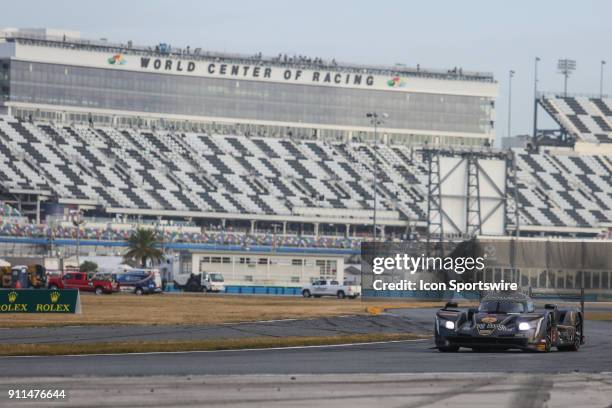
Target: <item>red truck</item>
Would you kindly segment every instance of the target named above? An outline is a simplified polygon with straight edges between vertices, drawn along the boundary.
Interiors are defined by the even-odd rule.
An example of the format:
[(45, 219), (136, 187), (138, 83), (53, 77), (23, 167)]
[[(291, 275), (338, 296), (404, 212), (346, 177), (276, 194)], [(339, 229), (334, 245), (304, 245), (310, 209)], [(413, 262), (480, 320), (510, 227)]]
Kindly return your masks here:
[(119, 291), (119, 285), (113, 278), (104, 278), (97, 276), (89, 277), (87, 272), (69, 271), (71, 272), (65, 272), (59, 275), (51, 275), (47, 277), (48, 289), (77, 289), (81, 291), (86, 291), (93, 292), (98, 295), (105, 293), (108, 294)]

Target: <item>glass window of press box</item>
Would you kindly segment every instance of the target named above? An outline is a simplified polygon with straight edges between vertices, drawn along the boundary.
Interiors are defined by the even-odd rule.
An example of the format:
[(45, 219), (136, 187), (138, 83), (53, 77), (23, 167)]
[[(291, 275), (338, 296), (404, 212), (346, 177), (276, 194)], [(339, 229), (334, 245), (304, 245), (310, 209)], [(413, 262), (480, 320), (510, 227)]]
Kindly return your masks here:
[(18, 61), (10, 61), (10, 101), (155, 113), (306, 123), (363, 127), (368, 125), (363, 113), (374, 110), (390, 114), (385, 126), (390, 128), (448, 132), (487, 133), (491, 125), (491, 99), (486, 97), (397, 92), (286, 84), (229, 79), (207, 78), (58, 65)]

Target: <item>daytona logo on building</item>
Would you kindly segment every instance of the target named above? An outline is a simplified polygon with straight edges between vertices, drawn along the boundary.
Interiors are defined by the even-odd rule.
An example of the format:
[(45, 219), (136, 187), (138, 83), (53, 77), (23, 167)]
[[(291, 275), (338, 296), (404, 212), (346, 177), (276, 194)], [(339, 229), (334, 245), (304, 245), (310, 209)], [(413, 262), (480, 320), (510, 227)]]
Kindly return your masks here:
[(387, 81), (387, 85), (390, 87), (396, 88), (401, 87), (405, 87), (407, 83), (406, 82), (405, 80), (399, 77), (393, 77)]
[(120, 53), (119, 53), (112, 56), (107, 59), (108, 64), (113, 65), (124, 65), (126, 64), (126, 60), (124, 56)]

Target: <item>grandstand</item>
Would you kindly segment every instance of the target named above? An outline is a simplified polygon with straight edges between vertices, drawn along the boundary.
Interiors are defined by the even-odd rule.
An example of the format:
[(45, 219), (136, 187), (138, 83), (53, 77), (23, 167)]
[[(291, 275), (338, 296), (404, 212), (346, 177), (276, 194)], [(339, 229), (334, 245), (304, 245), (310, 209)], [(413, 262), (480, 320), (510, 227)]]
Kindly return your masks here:
[(550, 95), (543, 94), (538, 100), (538, 104), (558, 123), (563, 130), (573, 137), (574, 140), (605, 144), (612, 143), (612, 101), (606, 98), (598, 97), (574, 96), (552, 94)]
[[(536, 153), (528, 152), (524, 149), (514, 149), (517, 159), (519, 205), (523, 229), (531, 230), (550, 225), (549, 233), (562, 231), (564, 227), (596, 227), (606, 228), (612, 219), (612, 186), (610, 176), (612, 169), (612, 157), (608, 155), (599, 155), (579, 154), (569, 151), (560, 151)], [(540, 229), (546, 232), (546, 227)]]
[[(294, 224), (311, 224), (308, 230), (313, 235), (319, 235), (319, 228), (336, 231), (341, 228), (344, 235), (349, 238), (365, 233), (370, 222), (373, 203), (372, 174), (375, 161), (379, 164), (379, 222), (388, 236), (399, 237), (410, 227), (426, 226), (427, 186), (428, 166), (419, 148), (402, 145), (339, 143), (230, 135), (221, 135), (55, 124), (34, 124), (7, 117), (0, 117), (0, 149), (3, 155), (0, 165), (0, 180), (7, 193), (33, 192), (44, 198), (89, 209), (92, 214), (124, 214), (212, 220), (218, 225), (231, 220), (244, 227), (280, 223), (284, 233)], [(604, 155), (586, 155), (564, 150), (537, 153), (516, 149), (518, 195), (520, 206), (520, 226), (523, 231), (558, 233), (565, 231), (584, 232), (592, 228), (593, 235), (612, 220), (611, 174), (612, 157)]]

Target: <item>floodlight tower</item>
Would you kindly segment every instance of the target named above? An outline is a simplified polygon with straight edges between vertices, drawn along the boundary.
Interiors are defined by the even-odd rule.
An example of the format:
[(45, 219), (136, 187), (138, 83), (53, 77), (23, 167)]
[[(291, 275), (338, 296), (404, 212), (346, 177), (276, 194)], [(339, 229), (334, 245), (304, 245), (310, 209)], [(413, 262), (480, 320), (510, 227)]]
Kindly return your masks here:
[(81, 233), (80, 231), (81, 227), (85, 222), (82, 211), (79, 209), (75, 210), (70, 210), (70, 217), (73, 225), (76, 229), (76, 253), (77, 267), (80, 271), (80, 245)]
[(537, 109), (538, 87), (538, 64), (541, 60), (540, 57), (535, 57), (534, 64), (534, 106), (533, 129), (533, 145), (536, 145), (535, 141), (537, 136)]
[(508, 121), (507, 126), (508, 128), (507, 133), (507, 137), (512, 137), (511, 132), (512, 116), (512, 79), (515, 75), (515, 71), (510, 69), (509, 73), (508, 104)]
[(599, 95), (601, 100), (603, 97), (603, 87), (604, 69), (604, 65), (606, 64), (606, 60), (602, 60), (600, 66), (600, 86)]
[(558, 62), (558, 72), (564, 76), (564, 96), (567, 96), (567, 84), (568, 78), (571, 74), (576, 68), (576, 61), (569, 59), (559, 59)]
[[(374, 156), (373, 183), (374, 209), (373, 207), (373, 241), (376, 242), (377, 238), (377, 195), (378, 165), (378, 160), (376, 156)], [(378, 143), (378, 126), (384, 123), (384, 120), (390, 116), (386, 113), (369, 112), (365, 114), (370, 121), (374, 128), (374, 154), (376, 154), (377, 147)]]

